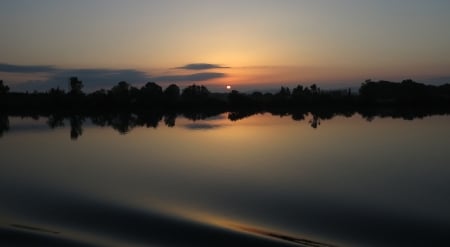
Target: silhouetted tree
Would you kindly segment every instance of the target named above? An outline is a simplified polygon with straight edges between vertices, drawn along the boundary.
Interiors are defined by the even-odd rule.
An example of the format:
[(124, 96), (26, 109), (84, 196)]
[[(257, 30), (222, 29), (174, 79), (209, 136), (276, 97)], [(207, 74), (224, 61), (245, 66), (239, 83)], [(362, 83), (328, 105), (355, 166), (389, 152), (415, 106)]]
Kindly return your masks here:
[(299, 105), (300, 104), (312, 104), (314, 99), (318, 93), (318, 89), (316, 85), (314, 84), (309, 87), (305, 87), (301, 85), (297, 85), (292, 91), (291, 97), (294, 103), (295, 104)]
[(186, 87), (182, 92), (182, 97), (185, 99), (190, 100), (194, 100), (198, 99), (201, 100), (207, 98), (210, 94), (209, 90), (204, 86), (200, 86), (193, 84), (193, 85)]
[(111, 93), (114, 95), (119, 96), (117, 95), (123, 96), (127, 96), (129, 92), (131, 85), (124, 81), (120, 81), (118, 84), (111, 89)]
[(304, 89), (302, 85), (297, 85), (297, 87), (293, 88), (292, 93), (292, 97), (295, 98), (302, 98), (300, 97), (304, 96)]
[(164, 94), (167, 100), (169, 100), (171, 102), (177, 101), (179, 99), (180, 95), (180, 89), (177, 85), (173, 84), (171, 84), (164, 90)]
[(101, 89), (97, 90), (90, 94), (93, 96), (98, 97), (103, 97), (107, 95), (107, 91), (104, 89)]
[(0, 95), (5, 94), (7, 94), (9, 91), (9, 87), (6, 85), (4, 85), (3, 80), (0, 80)]
[(320, 89), (319, 86), (318, 88), (316, 84), (312, 84), (310, 87), (311, 93), (314, 95), (316, 95), (320, 93)]
[(124, 107), (128, 107), (130, 103), (131, 99), (130, 94), (131, 85), (124, 81), (120, 81), (119, 83), (110, 90), (109, 94), (112, 98), (114, 103), (115, 103), (115, 106)]
[[(359, 94), (351, 94), (351, 90), (330, 90), (322, 91), (314, 84), (307, 87), (299, 85), (291, 90), (286, 87), (281, 87), (280, 91), (274, 94), (256, 92), (251, 94), (241, 93), (234, 90), (229, 93), (210, 93), (206, 87), (193, 84), (183, 89), (180, 96), (180, 88), (173, 83), (164, 90), (154, 82), (149, 82), (139, 90), (123, 80), (108, 91), (99, 90), (86, 96), (82, 93), (83, 83), (76, 77), (70, 77), (69, 82), (69, 89), (67, 93), (58, 88), (53, 88), (45, 93), (36, 92), (31, 93), (9, 92), (9, 88), (0, 79), (0, 110), (12, 112), (16, 111), (23, 112), (29, 111), (36, 115), (48, 115), (54, 112), (73, 112), (78, 113), (93, 110), (103, 110), (110, 114), (118, 111), (125, 112), (162, 111), (169, 109), (173, 112), (182, 113), (193, 119), (199, 119), (218, 112), (235, 111), (237, 117), (250, 111), (269, 111), (274, 114), (282, 116), (290, 114), (292, 110), (301, 111), (308, 107), (309, 111), (326, 106), (335, 109), (338, 105), (342, 110), (349, 109), (353, 110), (357, 107), (387, 107), (401, 107), (418, 108), (425, 107), (433, 112), (448, 111), (450, 104), (450, 84), (440, 86), (426, 85), (414, 81), (410, 79), (404, 80), (400, 83), (395, 82), (366, 80), (360, 87)], [(416, 113), (404, 112), (400, 116), (404, 118), (416, 117)], [(164, 112), (159, 112), (157, 118), (149, 122), (151, 126), (158, 119), (164, 117)], [(49, 121), (51, 126), (58, 126), (58, 122)], [(344, 111), (344, 114), (351, 114), (351, 111)], [(302, 119), (301, 114), (294, 118)], [(319, 119), (323, 119), (324, 115), (319, 115)]]
[(58, 87), (56, 89), (52, 87), (48, 93), (48, 100), (49, 106), (53, 108), (61, 108), (65, 107), (67, 102), (66, 100), (66, 96), (65, 92)]
[(255, 91), (257, 92), (253, 92), (251, 95), (251, 98), (258, 102), (263, 101), (264, 96), (261, 92)]
[(135, 104), (139, 104), (138, 100), (140, 96), (141, 93), (139, 89), (135, 87), (131, 86), (129, 90), (128, 96), (129, 98), (130, 103), (131, 103), (135, 105)]
[(398, 83), (387, 81), (381, 81), (375, 82), (367, 79), (361, 86), (359, 90), (360, 98), (365, 102), (387, 105), (391, 105), (396, 104), (412, 106), (420, 105), (424, 105), (432, 103), (436, 104), (438, 101), (440, 105), (444, 103), (448, 100), (448, 94), (446, 95), (439, 87), (418, 83), (410, 79), (401, 81), (403, 82)]
[(143, 105), (147, 107), (153, 106), (157, 106), (161, 105), (161, 102), (163, 98), (163, 92), (162, 87), (153, 82), (148, 82), (140, 89), (139, 96), (139, 104)]
[(141, 89), (142, 94), (146, 97), (150, 97), (152, 99), (159, 100), (162, 96), (163, 94), (162, 87), (158, 85), (154, 82), (147, 82)]
[(277, 94), (277, 96), (284, 98), (286, 98), (290, 97), (291, 93), (289, 88), (287, 87), (281, 87), (280, 91)]
[(76, 77), (70, 77), (69, 80), (69, 94), (74, 95), (83, 95), (82, 89), (84, 86), (82, 82), (83, 81), (78, 80), (78, 78)]
[(279, 92), (275, 94), (275, 98), (274, 96), (275, 102), (272, 102), (276, 104), (276, 106), (286, 106), (289, 102), (291, 95), (290, 89), (287, 87), (281, 87)]
[(65, 94), (64, 90), (63, 90), (58, 87), (55, 89), (56, 88), (51, 88), (49, 92), (48, 92), (50, 96), (54, 97), (56, 96), (61, 97), (65, 95)]
[(236, 90), (232, 90), (228, 95), (228, 101), (231, 107), (237, 108), (238, 107), (244, 107), (246, 108), (255, 106), (255, 100), (247, 95), (239, 92)]

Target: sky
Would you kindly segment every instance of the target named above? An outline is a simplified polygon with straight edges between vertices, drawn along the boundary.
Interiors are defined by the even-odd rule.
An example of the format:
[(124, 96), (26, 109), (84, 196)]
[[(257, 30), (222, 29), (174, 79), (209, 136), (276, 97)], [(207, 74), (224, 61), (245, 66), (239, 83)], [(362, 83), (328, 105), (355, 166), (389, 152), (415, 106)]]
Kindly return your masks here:
[(164, 87), (172, 83), (180, 85), (201, 84), (217, 90), (225, 89), (228, 84), (239, 91), (286, 86), (317, 84), (324, 88), (359, 86), (365, 79), (397, 81), (410, 78), (420, 82), (437, 84), (450, 83), (450, 1), (446, 0), (281, 0), (103, 0), (6, 0), (0, 2), (0, 79), (14, 91), (47, 90), (54, 87), (66, 88), (69, 76), (77, 76), (84, 82), (86, 91), (112, 87), (123, 80), (139, 87), (152, 80)]

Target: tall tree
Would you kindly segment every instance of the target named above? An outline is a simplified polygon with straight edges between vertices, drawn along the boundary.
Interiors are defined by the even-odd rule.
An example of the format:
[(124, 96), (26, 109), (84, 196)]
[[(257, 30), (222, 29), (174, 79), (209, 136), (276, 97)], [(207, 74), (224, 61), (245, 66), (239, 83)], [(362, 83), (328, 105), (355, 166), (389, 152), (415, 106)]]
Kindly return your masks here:
[(4, 86), (3, 80), (0, 80), (0, 94), (7, 94), (9, 91), (9, 87), (5, 85)]
[(164, 90), (164, 94), (167, 99), (173, 101), (178, 99), (180, 95), (180, 88), (176, 85), (175, 84), (171, 84)]
[(76, 77), (70, 77), (69, 80), (69, 94), (74, 95), (83, 95), (82, 89), (84, 86), (82, 82), (83, 81), (78, 80), (78, 78)]
[(186, 87), (182, 92), (182, 96), (184, 99), (193, 100), (203, 99), (207, 98), (210, 94), (209, 90), (204, 86), (200, 86), (193, 84), (193, 85)]
[(147, 82), (141, 89), (141, 91), (144, 97), (148, 97), (153, 100), (157, 100), (161, 98), (163, 94), (163, 92), (162, 87), (157, 84), (154, 82)]
[(118, 84), (111, 89), (112, 94), (116, 96), (128, 96), (129, 90), (130, 92), (131, 85), (128, 83), (124, 81), (120, 81)]

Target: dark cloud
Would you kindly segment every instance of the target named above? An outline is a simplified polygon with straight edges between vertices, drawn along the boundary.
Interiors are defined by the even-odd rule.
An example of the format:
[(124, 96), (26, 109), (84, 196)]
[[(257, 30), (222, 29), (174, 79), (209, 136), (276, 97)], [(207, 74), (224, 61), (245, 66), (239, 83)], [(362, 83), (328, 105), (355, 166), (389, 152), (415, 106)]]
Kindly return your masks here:
[(103, 88), (109, 89), (120, 81), (126, 81), (135, 84), (142, 84), (152, 79), (144, 72), (136, 70), (123, 70), (101, 69), (61, 69), (53, 71), (46, 80), (36, 81), (29, 81), (19, 84), (11, 85), (12, 90), (17, 91), (25, 91), (29, 90), (46, 91), (52, 88), (58, 87), (63, 89), (67, 89), (68, 79), (73, 76), (78, 77), (84, 84), (84, 91), (88, 92)]
[[(0, 64), (0, 72), (23, 74), (27, 74), (29, 78), (33, 74), (46, 73), (46, 79), (31, 80), (20, 83), (9, 85), (13, 91), (47, 91), (52, 88), (68, 89), (68, 79), (73, 76), (77, 77), (83, 82), (84, 86), (83, 90), (86, 92), (91, 92), (100, 88), (109, 89), (115, 85), (120, 81), (126, 81), (131, 84), (136, 86), (151, 81), (163, 84), (173, 83), (196, 82), (207, 81), (213, 79), (226, 77), (226, 74), (213, 72), (205, 73), (198, 73), (183, 75), (177, 75), (151, 76), (142, 71), (129, 69), (63, 69), (50, 66), (28, 66), (4, 64)], [(35, 76), (42, 79), (42, 77)]]
[(450, 76), (442, 76), (440, 77), (436, 77), (428, 79), (429, 80), (424, 80), (426, 84), (427, 83), (437, 85), (449, 84), (450, 82)]
[(228, 67), (216, 64), (200, 63), (191, 63), (193, 64), (188, 64), (181, 67), (177, 67), (176, 69), (196, 70), (204, 70), (222, 68), (231, 68), (229, 67)]
[(151, 80), (158, 82), (180, 82), (199, 81), (205, 81), (213, 79), (221, 78), (226, 77), (226, 74), (222, 73), (218, 73), (212, 72), (210, 73), (199, 73), (184, 75), (169, 75), (156, 77), (152, 77)]
[(94, 88), (104, 87), (109, 88), (116, 84), (120, 81), (126, 81), (130, 83), (144, 83), (152, 79), (144, 72), (136, 70), (124, 69), (126, 70), (95, 69), (78, 69), (76, 70), (66, 70), (62, 72), (56, 74), (48, 81), (62, 81), (67, 82), (69, 77), (76, 76), (84, 82), (85, 87)]
[(58, 69), (52, 66), (40, 66), (30, 65), (32, 66), (24, 65), (15, 65), (0, 63), (0, 72), (13, 73), (46, 73), (58, 71)]

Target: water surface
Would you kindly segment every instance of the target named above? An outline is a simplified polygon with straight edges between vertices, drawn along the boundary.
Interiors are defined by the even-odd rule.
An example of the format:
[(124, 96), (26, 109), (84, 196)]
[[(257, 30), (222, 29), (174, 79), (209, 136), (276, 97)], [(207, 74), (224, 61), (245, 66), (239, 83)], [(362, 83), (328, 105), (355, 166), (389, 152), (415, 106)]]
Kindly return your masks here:
[(229, 121), (228, 113), (194, 121), (181, 116), (174, 119), (156, 119), (153, 124), (123, 125), (119, 118), (106, 124), (95, 118), (64, 118), (55, 125), (54, 119), (9, 117), (0, 140), (0, 192), (2, 196), (0, 207), (0, 243), (12, 246), (23, 246), (31, 243), (35, 246), (59, 245), (64, 246), (313, 246), (417, 246), (450, 243), (450, 165), (450, 116), (434, 116), (410, 120), (377, 117), (368, 121), (359, 115), (338, 116), (325, 120), (309, 115), (294, 121), (291, 116), (280, 117), (269, 114), (258, 114), (236, 121)]

